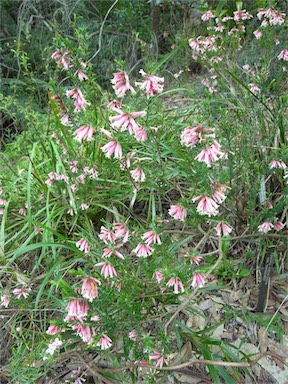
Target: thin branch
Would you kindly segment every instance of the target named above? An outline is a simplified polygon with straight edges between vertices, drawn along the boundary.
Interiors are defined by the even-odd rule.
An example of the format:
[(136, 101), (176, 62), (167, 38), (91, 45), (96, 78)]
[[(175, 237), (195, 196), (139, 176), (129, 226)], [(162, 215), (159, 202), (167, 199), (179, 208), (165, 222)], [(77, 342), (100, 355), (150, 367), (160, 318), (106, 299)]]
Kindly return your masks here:
[(118, 0), (115, 0), (114, 2), (108, 10), (104, 18), (100, 28), (98, 40), (98, 48), (97, 50), (91, 57), (87, 62), (88, 63), (92, 61), (98, 54), (101, 50), (102, 46), (102, 39), (103, 29), (106, 21), (109, 14), (117, 3), (118, 3)]
[(2, 66), (8, 69), (13, 71), (17, 72), (19, 71), (14, 68), (8, 66), (3, 63), (0, 62), (0, 66)]
[(266, 353), (260, 353), (257, 357), (250, 362), (226, 362), (209, 360), (201, 359), (195, 359), (189, 360), (181, 364), (173, 366), (169, 366), (160, 368), (159, 367), (155, 368), (155, 366), (151, 365), (147, 365), (139, 363), (132, 363), (126, 366), (121, 367), (117, 368), (100, 369), (97, 371), (103, 373), (106, 372), (112, 372), (110, 373), (117, 372), (127, 370), (133, 368), (140, 367), (154, 369), (158, 371), (172, 371), (181, 369), (191, 365), (200, 364), (229, 367), (239, 367), (237, 368), (246, 367), (251, 367), (257, 363)]
[(102, 376), (98, 370), (97, 371), (89, 366), (81, 355), (80, 353), (74, 352), (73, 352), (72, 356), (75, 356), (85, 367), (90, 373), (92, 375), (93, 379), (96, 378), (98, 378), (101, 384), (102, 383), (111, 384), (115, 384), (115, 381), (111, 381), (111, 380), (106, 378)]
[[(283, 239), (288, 239), (288, 233), (286, 234), (281, 235), (281, 234), (258, 233), (256, 234), (244, 235), (231, 237), (223, 238), (223, 240), (232, 241), (239, 241), (247, 239), (260, 238), (264, 238)], [(195, 234), (195, 232), (187, 230), (173, 229), (169, 230), (164, 230), (164, 233), (173, 233), (186, 234), (190, 235)], [(216, 240), (219, 238), (216, 236), (209, 235), (210, 238)]]

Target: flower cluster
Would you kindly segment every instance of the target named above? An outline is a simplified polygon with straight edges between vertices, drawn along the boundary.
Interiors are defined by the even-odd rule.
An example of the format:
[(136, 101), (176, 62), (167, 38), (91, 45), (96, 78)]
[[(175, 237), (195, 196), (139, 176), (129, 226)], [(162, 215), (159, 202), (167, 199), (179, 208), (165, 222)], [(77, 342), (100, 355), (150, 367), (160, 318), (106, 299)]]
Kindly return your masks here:
[(113, 83), (113, 88), (117, 96), (122, 97), (126, 94), (127, 91), (129, 91), (133, 94), (135, 94), (135, 90), (134, 89), (130, 84), (129, 78), (126, 72), (122, 71), (123, 72), (118, 72), (114, 74), (114, 78), (111, 81), (112, 85)]
[(282, 50), (277, 57), (278, 59), (279, 60), (288, 61), (288, 49), (284, 50)]
[(91, 105), (85, 99), (82, 92), (79, 88), (74, 88), (70, 90), (65, 91), (67, 92), (66, 93), (67, 98), (73, 98), (74, 100), (75, 109), (73, 110), (76, 112), (85, 111), (86, 107), (86, 105)]
[(156, 95), (162, 92), (164, 87), (164, 79), (154, 75), (149, 75), (142, 70), (144, 69), (142, 69), (138, 72), (145, 78), (144, 82), (136, 82), (135, 84), (139, 86), (141, 90), (144, 90), (148, 99), (155, 95)]
[(267, 27), (268, 25), (273, 26), (277, 25), (281, 25), (285, 22), (285, 18), (286, 14), (281, 12), (278, 12), (272, 9), (273, 8), (270, 8), (266, 9), (260, 9), (257, 14), (258, 19), (261, 20), (263, 19), (261, 26), (263, 27)]
[(199, 125), (193, 128), (189, 127), (184, 129), (181, 135), (181, 144), (185, 146), (190, 148), (194, 148), (197, 144), (204, 143), (212, 139), (212, 144), (205, 147), (195, 158), (195, 160), (206, 163), (207, 166), (210, 167), (212, 162), (216, 161), (223, 157), (225, 153), (220, 150), (221, 145), (215, 140), (215, 134), (209, 132), (214, 132), (214, 129)]
[[(54, 355), (55, 351), (58, 349), (60, 349), (63, 343), (59, 338), (55, 338), (52, 342), (49, 343), (48, 347), (45, 351), (44, 353), (47, 354)], [(43, 360), (47, 360), (48, 358), (49, 357), (45, 356), (44, 355)]]
[(72, 67), (74, 67), (73, 61), (71, 55), (71, 50), (66, 51), (63, 53), (62, 54), (60, 50), (56, 50), (51, 56), (56, 62), (59, 67), (64, 69), (67, 70)]

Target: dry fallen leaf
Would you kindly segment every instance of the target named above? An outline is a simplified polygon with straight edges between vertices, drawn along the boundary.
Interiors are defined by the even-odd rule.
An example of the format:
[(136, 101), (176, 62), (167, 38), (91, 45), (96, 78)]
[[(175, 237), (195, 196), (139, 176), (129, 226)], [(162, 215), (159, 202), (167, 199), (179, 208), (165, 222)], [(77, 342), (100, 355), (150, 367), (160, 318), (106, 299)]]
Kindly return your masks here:
[(211, 336), (213, 338), (217, 340), (220, 340), (222, 338), (224, 329), (224, 325), (223, 323), (221, 324), (216, 328), (214, 330)]
[(259, 330), (258, 331), (258, 336), (260, 352), (263, 353), (265, 353), (267, 350), (268, 342), (269, 342), (265, 327), (260, 326)]

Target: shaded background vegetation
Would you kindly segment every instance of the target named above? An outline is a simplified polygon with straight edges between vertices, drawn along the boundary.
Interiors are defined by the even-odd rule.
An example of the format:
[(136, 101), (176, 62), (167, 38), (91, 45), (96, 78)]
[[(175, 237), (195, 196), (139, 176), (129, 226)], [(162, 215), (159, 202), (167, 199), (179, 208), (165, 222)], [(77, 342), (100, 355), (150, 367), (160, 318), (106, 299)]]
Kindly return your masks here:
[[(105, 88), (110, 84), (110, 79), (115, 69), (115, 60), (125, 62), (125, 69), (137, 71), (150, 61), (156, 62), (164, 54), (170, 51), (172, 46), (186, 37), (196, 33), (201, 34), (203, 27), (199, 21), (199, 12), (209, 8), (223, 7), (232, 13), (236, 8), (238, 2), (227, 0), (222, 1), (186, 0), (143, 0), (139, 1), (127, 0), (112, 1), (76, 0), (1, 0), (1, 27), (0, 31), (1, 47), (1, 99), (5, 98), (1, 108), (1, 141), (10, 142), (14, 134), (26, 129), (33, 119), (33, 114), (47, 110), (47, 92), (49, 88), (49, 79), (52, 74), (51, 54), (55, 49), (55, 39), (61, 37), (81, 46), (85, 60), (90, 59), (99, 84)], [(248, 0), (243, 2), (243, 7), (250, 11), (263, 6), (269, 5), (270, 1), (260, 0)], [(187, 47), (187, 56), (182, 51), (181, 66), (190, 65), (192, 72), (200, 68), (191, 61), (191, 55)], [(174, 63), (175, 71), (179, 70), (179, 60), (175, 59)], [(285, 8), (285, 0), (278, 0), (279, 7)], [(169, 70), (173, 71), (173, 63), (169, 62)], [(110, 16), (105, 19), (108, 11)]]

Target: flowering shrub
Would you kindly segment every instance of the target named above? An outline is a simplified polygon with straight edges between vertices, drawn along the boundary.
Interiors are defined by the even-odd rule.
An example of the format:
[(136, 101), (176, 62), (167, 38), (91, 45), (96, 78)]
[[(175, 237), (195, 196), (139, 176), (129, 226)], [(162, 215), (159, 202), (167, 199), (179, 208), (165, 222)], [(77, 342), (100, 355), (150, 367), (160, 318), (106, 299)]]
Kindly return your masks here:
[[(148, 374), (153, 378), (157, 371), (170, 363), (176, 347), (167, 329), (171, 315), (167, 309), (169, 305), (177, 303), (179, 295), (192, 293), (207, 283), (218, 259), (223, 252), (221, 242), (218, 251), (202, 255), (200, 248), (202, 236), (212, 232), (220, 238), (228, 239), (231, 232), (242, 233), (235, 214), (235, 201), (242, 198), (243, 188), (250, 181), (247, 166), (263, 167), (263, 174), (277, 179), (282, 190), (275, 195), (266, 193), (257, 217), (249, 222), (252, 232), (282, 231), (286, 226), (281, 215), (285, 204), (287, 150), (283, 113), (287, 100), (279, 93), (275, 100), (275, 92), (283, 88), (281, 79), (265, 80), (258, 69), (247, 64), (241, 67), (237, 61), (246, 31), (252, 29), (251, 20), (258, 17), (259, 23), (253, 34), (257, 44), (268, 34), (270, 39), (284, 23), (284, 13), (267, 8), (254, 16), (244, 10), (235, 11), (232, 16), (216, 15), (211, 9), (201, 17), (208, 24), (207, 35), (190, 38), (192, 57), (208, 67), (209, 78), (202, 79), (204, 101), (187, 114), (165, 108), (160, 100), (165, 99), (166, 79), (151, 71), (141, 69), (136, 81), (122, 68), (115, 72), (111, 84), (115, 94), (111, 97), (100, 89), (88, 64), (72, 50), (58, 47), (52, 56), (61, 76), (64, 71), (66, 76), (60, 87), (51, 82), (50, 104), (53, 114), (50, 123), (52, 134), (43, 142), (35, 142), (29, 157), (17, 172), (2, 180), (0, 202), (4, 237), (2, 248), (5, 253), (6, 284), (2, 291), (0, 306), (40, 311), (37, 320), (37, 343), (30, 347), (30, 341), (26, 339), (28, 355), (25, 365), (37, 367), (40, 371), (50, 367), (61, 354), (92, 350), (108, 362), (117, 361), (123, 363), (121, 356), (138, 366), (155, 367)], [(287, 51), (276, 47), (272, 61), (286, 71)], [(247, 136), (257, 146), (248, 159), (244, 154)], [(261, 178), (259, 173), (252, 189), (252, 204), (256, 204)], [(200, 241), (184, 253), (180, 250), (195, 237)], [(257, 113), (247, 117), (244, 103), (250, 103)], [(77, 371), (74, 375), (78, 383), (86, 379)], [(244, 138), (237, 131), (252, 131)], [(265, 159), (260, 158), (261, 151), (266, 151)], [(266, 130), (275, 128), (273, 136)], [(240, 118), (234, 121), (229, 114)]]

